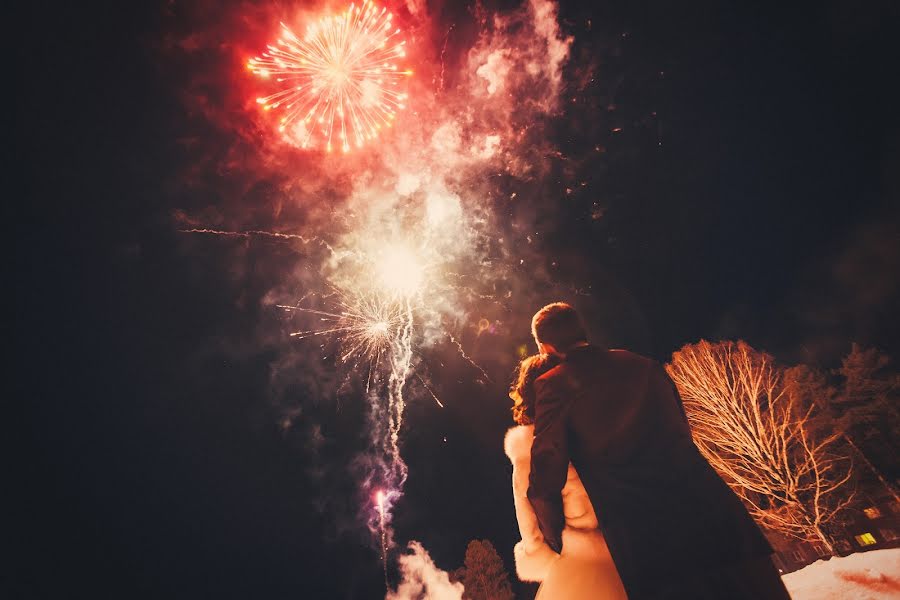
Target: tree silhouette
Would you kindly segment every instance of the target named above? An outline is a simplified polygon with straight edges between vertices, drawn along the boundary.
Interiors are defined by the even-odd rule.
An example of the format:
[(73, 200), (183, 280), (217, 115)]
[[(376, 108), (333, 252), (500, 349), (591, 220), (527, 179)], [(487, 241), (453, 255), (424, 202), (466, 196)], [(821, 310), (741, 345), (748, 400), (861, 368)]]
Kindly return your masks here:
[[(785, 388), (806, 407), (816, 406), (815, 419), (809, 422), (816, 435), (826, 435), (831, 432), (840, 433), (842, 440), (863, 468), (857, 471), (857, 475), (868, 473), (875, 476), (881, 486), (900, 503), (900, 496), (885, 475), (883, 468), (872, 462), (870, 455), (874, 452), (876, 459), (886, 451), (890, 457), (896, 456), (896, 449), (891, 446), (893, 437), (871, 436), (872, 428), (886, 426), (897, 436), (896, 414), (891, 415), (892, 408), (877, 400), (853, 392), (861, 388), (859, 374), (841, 382), (831, 380), (828, 373), (816, 368), (801, 364), (785, 370), (783, 376)], [(844, 364), (857, 362), (853, 355), (859, 351), (855, 344)], [(833, 375), (838, 376), (847, 371), (846, 367), (834, 371)], [(849, 402), (845, 399), (855, 397), (864, 399)]]
[(468, 545), (465, 556), (464, 566), (454, 571), (453, 578), (463, 583), (465, 590), (463, 598), (467, 600), (515, 600), (508, 574), (504, 567), (502, 560), (492, 543), (488, 540), (471, 540)]
[(844, 357), (840, 368), (834, 372), (843, 379), (833, 402), (836, 415), (840, 420), (847, 434), (866, 450), (867, 455), (880, 466), (879, 472), (887, 471), (892, 479), (898, 476), (896, 457), (900, 451), (897, 441), (900, 437), (900, 375), (890, 370), (890, 357), (873, 348), (864, 349), (854, 343), (849, 353)]

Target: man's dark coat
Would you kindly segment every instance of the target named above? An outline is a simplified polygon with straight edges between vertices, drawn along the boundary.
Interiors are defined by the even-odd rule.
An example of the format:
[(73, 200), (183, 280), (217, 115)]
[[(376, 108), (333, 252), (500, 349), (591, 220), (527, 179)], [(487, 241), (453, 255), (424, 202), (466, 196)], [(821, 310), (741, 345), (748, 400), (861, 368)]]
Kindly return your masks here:
[(658, 586), (695, 574), (770, 555), (772, 549), (737, 497), (717, 475), (693, 443), (681, 401), (672, 382), (659, 363), (630, 352), (583, 346), (571, 350), (562, 363), (535, 380), (537, 399), (529, 494), (547, 543), (558, 549), (564, 524), (560, 493), (565, 483), (569, 461), (574, 465), (596, 510), (601, 529), (630, 598), (649, 597)]

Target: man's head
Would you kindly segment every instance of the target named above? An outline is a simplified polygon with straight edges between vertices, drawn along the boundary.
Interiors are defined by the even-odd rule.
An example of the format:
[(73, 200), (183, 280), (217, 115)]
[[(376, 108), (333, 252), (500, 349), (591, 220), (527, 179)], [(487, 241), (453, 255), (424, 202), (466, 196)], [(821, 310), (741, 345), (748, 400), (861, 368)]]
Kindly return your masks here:
[(565, 303), (557, 302), (545, 306), (536, 313), (532, 320), (532, 334), (542, 353), (553, 354), (564, 354), (575, 346), (587, 343), (587, 335), (580, 318), (574, 308)]

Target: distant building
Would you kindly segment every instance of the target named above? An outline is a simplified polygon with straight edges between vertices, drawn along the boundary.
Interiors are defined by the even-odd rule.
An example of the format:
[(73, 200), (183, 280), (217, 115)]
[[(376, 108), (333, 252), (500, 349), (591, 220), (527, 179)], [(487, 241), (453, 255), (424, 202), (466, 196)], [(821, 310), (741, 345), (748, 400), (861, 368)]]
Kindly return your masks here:
[[(844, 523), (836, 528), (834, 539), (835, 554), (841, 556), (877, 549), (900, 547), (900, 504), (888, 492), (877, 495), (861, 494), (858, 501), (845, 513)], [(791, 573), (820, 559), (829, 557), (830, 553), (824, 544), (797, 541), (771, 532), (765, 532), (776, 551), (774, 561), (782, 573)]]

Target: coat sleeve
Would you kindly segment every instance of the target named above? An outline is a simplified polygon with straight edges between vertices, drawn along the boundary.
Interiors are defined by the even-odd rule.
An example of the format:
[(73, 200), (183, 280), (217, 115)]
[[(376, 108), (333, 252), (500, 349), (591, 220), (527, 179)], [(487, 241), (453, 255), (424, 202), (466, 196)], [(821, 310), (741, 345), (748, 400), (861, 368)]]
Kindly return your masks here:
[(546, 542), (553, 550), (560, 552), (562, 544), (561, 535), (565, 524), (561, 493), (567, 478), (569, 461), (568, 436), (568, 411), (571, 399), (551, 380), (538, 379), (535, 385), (537, 394), (534, 435), (531, 459), (531, 470), (527, 495), (533, 507)]
[(514, 554), (517, 576), (523, 581), (541, 582), (545, 579), (552, 563), (559, 556), (544, 542), (533, 507), (526, 497), (530, 468), (529, 457), (525, 457), (513, 460), (513, 493), (517, 521), (522, 539), (515, 545)]
[(654, 363), (652, 367), (652, 386), (650, 392), (658, 395), (663, 398), (671, 398), (674, 405), (677, 416), (683, 426), (687, 428), (690, 435), (690, 427), (682, 399), (676, 385), (662, 365)]

